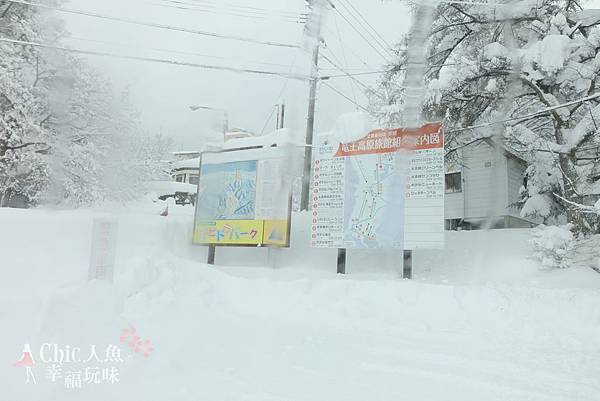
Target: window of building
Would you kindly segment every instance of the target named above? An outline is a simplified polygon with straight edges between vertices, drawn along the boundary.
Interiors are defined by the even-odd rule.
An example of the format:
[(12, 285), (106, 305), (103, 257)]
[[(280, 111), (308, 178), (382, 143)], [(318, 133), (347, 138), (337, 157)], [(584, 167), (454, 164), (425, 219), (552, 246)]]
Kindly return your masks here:
[(195, 174), (191, 174), (189, 177), (189, 183), (192, 184), (197, 185), (199, 181), (199, 175)]
[(184, 182), (185, 175), (177, 175), (176, 178), (176, 182)]
[(453, 193), (462, 192), (462, 176), (461, 172), (455, 172), (453, 173), (447, 173), (445, 176), (445, 193)]

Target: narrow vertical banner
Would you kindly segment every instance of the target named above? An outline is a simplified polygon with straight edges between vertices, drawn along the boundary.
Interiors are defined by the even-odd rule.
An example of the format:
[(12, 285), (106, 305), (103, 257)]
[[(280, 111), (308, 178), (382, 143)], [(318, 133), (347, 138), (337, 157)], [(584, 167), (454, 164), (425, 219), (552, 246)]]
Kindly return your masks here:
[(104, 218), (97, 218), (93, 220), (92, 235), (92, 240), (89, 269), (88, 272), (88, 279), (93, 280), (98, 279), (113, 282), (118, 228), (118, 223), (116, 219)]

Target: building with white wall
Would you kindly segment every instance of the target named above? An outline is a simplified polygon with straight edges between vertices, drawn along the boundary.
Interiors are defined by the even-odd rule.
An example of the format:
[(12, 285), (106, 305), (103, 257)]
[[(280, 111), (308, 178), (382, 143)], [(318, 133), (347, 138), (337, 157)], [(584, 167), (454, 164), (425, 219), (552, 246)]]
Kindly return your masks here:
[(517, 155), (505, 149), (496, 150), (490, 140), (483, 139), (458, 150), (457, 161), (447, 163), (445, 203), (446, 229), (456, 229), (460, 227), (468, 229), (474, 229), (487, 227), (494, 228), (531, 227), (536, 222), (520, 216), (520, 207), (516, 205), (520, 199), (520, 190), (522, 186), (526, 185), (525, 174), (527, 167), (527, 162)]

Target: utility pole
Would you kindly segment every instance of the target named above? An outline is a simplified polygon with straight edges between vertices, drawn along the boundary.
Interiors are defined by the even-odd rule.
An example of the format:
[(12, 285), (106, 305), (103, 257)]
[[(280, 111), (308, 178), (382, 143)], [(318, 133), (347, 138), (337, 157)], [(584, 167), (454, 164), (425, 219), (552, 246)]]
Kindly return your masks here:
[(281, 104), (277, 104), (276, 107), (276, 115), (277, 113), (276, 122), (276, 129), (280, 129), (284, 128), (285, 108), (285, 104), (283, 103)]
[(285, 105), (283, 102), (280, 106), (280, 111), (279, 124), (278, 128), (280, 129), (284, 128), (285, 112)]
[(312, 75), (310, 83), (307, 123), (305, 146), (302, 192), (300, 209), (304, 211), (309, 209), (311, 171), (312, 163), (312, 150), (314, 127), (315, 109), (317, 85), (319, 80), (318, 71), (318, 65), (321, 40), (321, 28), (322, 14), (325, 8), (314, 3), (313, 8), (313, 18), (317, 19), (315, 26), (316, 31), (312, 59)]

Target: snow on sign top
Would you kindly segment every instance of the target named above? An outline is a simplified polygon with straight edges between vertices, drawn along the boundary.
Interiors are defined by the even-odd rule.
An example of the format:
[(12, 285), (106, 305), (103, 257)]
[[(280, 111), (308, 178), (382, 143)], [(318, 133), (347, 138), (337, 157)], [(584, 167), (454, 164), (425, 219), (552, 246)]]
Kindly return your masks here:
[(443, 134), (441, 135), (442, 123), (430, 123), (418, 129), (407, 129), (403, 128), (393, 129), (381, 129), (372, 131), (363, 138), (349, 143), (341, 143), (335, 156), (349, 156), (367, 154), (388, 153), (403, 150), (419, 150), (439, 148), (443, 148), (444, 144)]
[(333, 139), (340, 143), (344, 143), (358, 140), (362, 138), (366, 132), (371, 131), (374, 127), (372, 123), (371, 123), (367, 114), (360, 112), (349, 113), (343, 114), (336, 119), (334, 128), (331, 134)]

